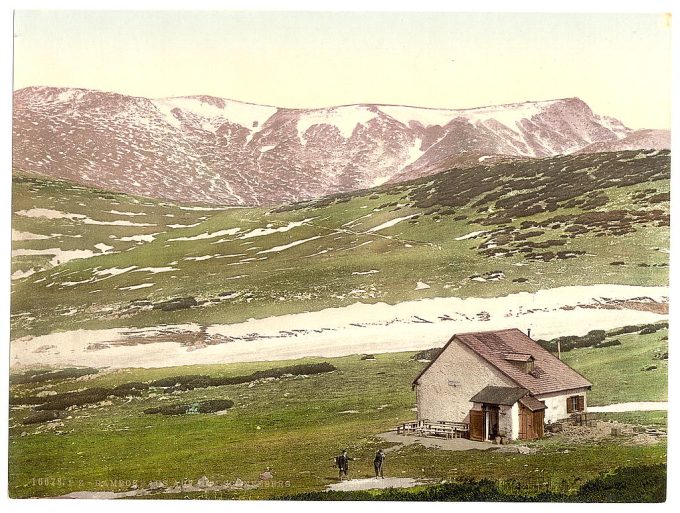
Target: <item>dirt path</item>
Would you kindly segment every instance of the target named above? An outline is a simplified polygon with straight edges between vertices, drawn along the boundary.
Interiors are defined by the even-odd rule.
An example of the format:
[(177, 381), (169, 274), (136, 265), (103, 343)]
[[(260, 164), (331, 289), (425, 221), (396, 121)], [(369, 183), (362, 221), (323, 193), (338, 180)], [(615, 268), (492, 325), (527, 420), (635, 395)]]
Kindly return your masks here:
[(597, 413), (615, 413), (624, 412), (647, 411), (668, 411), (668, 402), (629, 402), (627, 403), (620, 403), (603, 406), (588, 407), (588, 412)]
[(412, 444), (419, 444), (425, 447), (454, 451), (481, 450), (487, 450), (499, 447), (488, 442), (480, 442), (462, 438), (449, 439), (417, 436), (413, 435), (399, 435), (392, 431), (379, 434), (378, 437), (389, 443), (395, 443), (400, 445), (384, 449), (387, 453)]
[(383, 479), (370, 478), (362, 479), (355, 479), (338, 482), (327, 486), (327, 490), (338, 491), (350, 491), (376, 489), (397, 488), (409, 488), (427, 483), (410, 478), (392, 478), (388, 477)]

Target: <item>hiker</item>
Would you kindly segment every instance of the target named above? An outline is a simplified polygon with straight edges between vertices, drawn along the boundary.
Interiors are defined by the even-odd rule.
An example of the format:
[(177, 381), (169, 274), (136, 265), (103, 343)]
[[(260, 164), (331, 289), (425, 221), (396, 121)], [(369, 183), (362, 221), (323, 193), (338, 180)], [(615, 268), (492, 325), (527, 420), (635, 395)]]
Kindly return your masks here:
[(384, 479), (383, 470), (383, 463), (385, 459), (385, 455), (381, 447), (377, 452), (374, 459), (374, 466), (376, 478), (380, 477), (380, 478)]
[(335, 458), (335, 462), (339, 470), (339, 480), (342, 480), (343, 476), (348, 479), (348, 463), (350, 460), (355, 461), (355, 458), (350, 458), (347, 453), (347, 449), (343, 449), (341, 454)]

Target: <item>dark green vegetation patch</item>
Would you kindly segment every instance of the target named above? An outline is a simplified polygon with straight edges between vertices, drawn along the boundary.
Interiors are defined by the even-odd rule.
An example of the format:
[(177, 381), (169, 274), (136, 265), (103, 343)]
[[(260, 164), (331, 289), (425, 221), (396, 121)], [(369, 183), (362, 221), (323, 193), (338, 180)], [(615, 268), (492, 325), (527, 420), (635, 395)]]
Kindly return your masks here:
[(234, 402), (230, 400), (209, 400), (188, 404), (179, 404), (149, 408), (144, 410), (143, 413), (148, 414), (177, 415), (192, 414), (213, 413), (227, 410), (233, 406)]
[(81, 367), (79, 368), (67, 368), (59, 370), (39, 370), (27, 371), (23, 373), (10, 376), (10, 383), (13, 384), (39, 383), (71, 379), (98, 373), (98, 370), (94, 368)]
[(662, 322), (658, 323), (645, 325), (632, 325), (607, 331), (603, 330), (591, 330), (586, 335), (580, 336), (563, 336), (548, 340), (539, 339), (536, 342), (546, 349), (556, 353), (559, 345), (561, 352), (567, 352), (577, 348), (601, 348), (621, 345), (620, 340), (608, 338), (614, 336), (634, 333), (638, 332), (643, 335), (655, 333), (660, 329), (668, 329), (668, 322)]
[[(321, 374), (337, 370), (333, 365), (326, 362), (307, 364), (299, 364), (256, 371), (248, 375), (228, 377), (213, 377), (205, 375), (186, 375), (165, 377), (148, 383), (140, 382), (126, 382), (111, 388), (103, 387), (94, 387), (78, 391), (66, 392), (45, 396), (10, 396), (10, 405), (35, 405), (35, 411), (45, 411), (64, 410), (70, 407), (97, 403), (105, 400), (110, 397), (127, 397), (138, 396), (151, 387), (166, 389), (167, 392), (192, 390), (196, 388), (205, 388), (248, 383), (263, 379), (275, 379), (291, 376), (303, 376)], [(31, 417), (33, 423), (54, 420), (45, 414)], [(181, 404), (175, 407), (181, 410)], [(204, 408), (210, 408), (209, 404)]]
[[(437, 502), (441, 501), (460, 502), (560, 502), (583, 503), (657, 503), (666, 501), (666, 490), (667, 472), (665, 464), (617, 468), (614, 472), (590, 480), (583, 484), (577, 492), (572, 494), (547, 491), (531, 494), (526, 491), (527, 487), (519, 483), (499, 483), (490, 479), (478, 480), (468, 480), (425, 487), (416, 490), (390, 489), (382, 491), (357, 491), (347, 492), (335, 491), (306, 493), (277, 498), (286, 500), (377, 501), (416, 501)], [(540, 485), (535, 487), (540, 490)]]

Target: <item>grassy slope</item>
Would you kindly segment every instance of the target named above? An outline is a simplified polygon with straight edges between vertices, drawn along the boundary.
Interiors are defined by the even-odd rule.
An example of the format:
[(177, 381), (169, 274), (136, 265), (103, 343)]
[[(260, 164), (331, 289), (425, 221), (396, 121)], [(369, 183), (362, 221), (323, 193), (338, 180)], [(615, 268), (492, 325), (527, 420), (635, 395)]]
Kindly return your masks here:
[[(344, 446), (359, 460), (352, 464), (352, 477), (370, 477), (373, 452), (381, 445), (373, 436), (415, 416), (411, 409), (416, 401), (409, 383), (425, 364), (411, 360), (412, 353), (379, 354), (376, 361), (360, 360), (359, 356), (327, 359), (339, 369), (333, 373), (311, 377), (196, 390), (171, 395), (169, 400), (146, 396), (133, 400), (113, 399), (113, 405), (70, 411), (72, 418), (64, 420), (63, 434), (45, 433), (21, 436), (22, 431), (35, 433), (35, 426), (24, 427), (19, 422), (30, 411), (25, 408), (13, 409), (10, 416), (10, 495), (15, 497), (56, 495), (76, 490), (107, 490), (127, 488), (110, 484), (110, 480), (169, 481), (198, 478), (204, 474), (214, 481), (255, 480), (266, 466), (272, 466), (277, 480), (290, 481), (290, 488), (267, 488), (222, 495), (240, 498), (263, 498), (320, 489), (337, 478), (331, 459)], [(490, 478), (532, 483), (549, 480), (575, 486), (597, 474), (617, 467), (666, 462), (666, 445), (628, 446), (618, 440), (598, 445), (566, 445), (547, 439), (533, 443), (542, 450), (536, 454), (437, 451), (414, 445), (388, 454), (387, 475), (431, 479)], [(621, 336), (622, 346), (597, 349), (577, 349), (564, 354), (566, 360), (596, 384), (590, 396), (592, 404), (625, 400), (659, 400), (667, 397), (666, 363), (653, 372), (638, 372), (657, 348), (667, 348), (666, 329), (653, 334)], [(179, 374), (240, 375), (271, 367), (272, 363), (257, 363), (205, 365), (162, 369), (128, 369), (78, 382), (66, 382), (47, 388), (58, 392), (96, 386), (112, 386), (131, 381), (146, 381)], [(144, 408), (177, 402), (190, 402), (204, 399), (229, 398), (237, 405), (225, 415), (193, 415), (174, 417), (142, 414)], [(665, 416), (654, 412), (646, 414), (612, 414), (605, 417), (654, 424), (665, 424)], [(14, 394), (36, 391), (40, 385), (18, 385), (11, 388)], [(38, 475), (62, 478), (42, 486), (32, 480)], [(604, 379), (613, 366), (626, 370)], [(304, 362), (322, 361), (311, 357)]]
[[(667, 329), (655, 333), (644, 335), (636, 334), (612, 336), (621, 341), (621, 345), (597, 349), (593, 348), (578, 349), (563, 353), (563, 360), (586, 376), (594, 385), (587, 398), (590, 406), (624, 402), (647, 401), (668, 401), (667, 383), (668, 369), (668, 360), (654, 359), (655, 354), (668, 351), (668, 340), (663, 340), (668, 334)], [(648, 371), (642, 370), (654, 365), (658, 368)]]
[[(356, 301), (392, 303), (433, 296), (488, 297), (565, 285), (584, 285), (596, 282), (644, 285), (666, 285), (668, 256), (658, 249), (668, 248), (668, 154), (628, 152), (593, 156), (565, 157), (468, 170), (456, 170), (406, 184), (389, 186), (280, 209), (232, 209), (221, 211), (189, 211), (175, 205), (103, 192), (33, 177), (15, 176), (13, 212), (40, 207), (87, 215), (96, 220), (124, 219), (157, 225), (145, 228), (84, 225), (78, 221), (13, 216), (14, 229), (38, 234), (65, 233), (83, 237), (16, 242), (15, 248), (91, 249), (100, 242), (112, 245), (117, 253), (69, 262), (12, 283), (12, 337), (69, 329), (189, 322), (211, 324), (346, 305)], [(205, 303), (199, 308), (169, 312), (129, 309), (132, 300), (162, 301), (175, 296), (191, 296)], [(171, 273), (129, 272), (94, 282), (95, 271), (133, 266), (175, 268)], [(258, 228), (279, 228), (311, 218), (305, 225), (263, 236), (241, 239), (245, 232)], [(239, 234), (187, 242), (170, 240), (239, 227)], [(13, 270), (44, 265), (50, 257), (15, 257)], [(153, 243), (122, 242), (121, 236), (158, 233)], [(476, 281), (471, 278), (500, 270), (506, 276), (500, 281)], [(387, 221), (411, 215), (417, 216), (376, 232), (368, 231)], [(318, 238), (281, 251), (258, 253), (312, 237)], [(610, 220), (587, 219), (588, 214), (614, 212)], [(106, 211), (144, 212), (145, 216), (123, 217)], [(490, 232), (477, 238), (455, 240), (474, 231)], [(576, 258), (554, 258), (557, 251), (575, 252)], [(431, 288), (415, 291), (417, 280), (427, 282)], [(191, 228), (169, 228), (174, 224), (201, 224)], [(150, 288), (124, 290), (128, 287), (150, 283)], [(219, 293), (234, 293), (234, 297), (220, 301)], [(541, 261), (544, 253), (552, 253), (550, 261)]]

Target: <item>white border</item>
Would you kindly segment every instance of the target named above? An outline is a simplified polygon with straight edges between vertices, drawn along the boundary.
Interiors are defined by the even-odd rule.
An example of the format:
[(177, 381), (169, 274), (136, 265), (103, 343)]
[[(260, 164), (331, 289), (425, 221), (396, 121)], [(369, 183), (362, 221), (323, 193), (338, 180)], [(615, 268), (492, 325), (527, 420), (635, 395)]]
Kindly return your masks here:
[[(389, 11), (510, 12), (593, 13), (678, 12), (675, 0), (618, 0), (574, 0), (570, 1), (518, 0), (511, 2), (499, 0), (450, 1), (422, 0), (414, 1), (330, 0), (323, 2), (296, 0), (269, 1), (265, 0), (194, 0), (190, 1), (110, 0), (91, 1), (77, 0), (13, 0), (2, 4), (0, 8), (0, 69), (2, 73), (0, 112), (0, 158), (2, 172), (0, 184), (1, 228), (3, 246), (0, 275), (0, 328), (7, 356), (9, 339), (10, 233), (11, 178), (11, 128), (12, 58), (13, 31), (12, 10), (16, 9), (205, 10), (331, 11)], [(156, 500), (152, 501), (75, 501), (33, 500), (11, 501), (7, 499), (8, 388), (7, 377), (8, 357), (3, 363), (0, 383), (3, 417), (0, 421), (2, 444), (0, 455), (1, 504), (12, 511), (33, 511), (39, 508), (49, 508), (53, 511), (116, 511), (122, 507), (136, 511), (160, 508), (179, 511), (188, 508), (222, 512), (226, 509), (246, 512), (266, 510), (301, 511), (363, 509), (387, 507), (394, 513), (424, 506), (432, 511), (449, 511), (453, 508), (486, 512), (500, 507), (496, 504), (448, 503), (378, 503), (314, 503), (211, 501), (192, 502)], [(645, 511), (664, 511), (680, 503), (680, 494), (672, 484), (677, 482), (678, 443), (675, 439), (677, 416), (673, 405), (669, 414), (669, 474), (668, 503), (656, 505), (644, 505)], [(675, 307), (676, 287), (675, 255), (679, 252), (677, 222), (678, 167), (673, 157), (671, 182), (673, 193), (671, 239), (671, 319), (678, 319), (679, 309)], [(539, 510), (566, 511), (573, 508), (604, 511), (638, 511), (639, 505), (510, 504), (501, 507), (515, 511)], [(673, 401), (678, 391), (677, 371), (673, 360), (669, 364), (669, 398)], [(677, 71), (676, 60), (678, 52), (677, 21), (673, 28), (673, 68)], [(678, 105), (674, 100), (672, 131), (678, 130)], [(671, 321), (671, 346), (677, 343), (675, 324)], [(672, 347), (673, 358), (678, 351)]]

